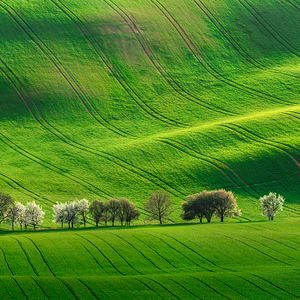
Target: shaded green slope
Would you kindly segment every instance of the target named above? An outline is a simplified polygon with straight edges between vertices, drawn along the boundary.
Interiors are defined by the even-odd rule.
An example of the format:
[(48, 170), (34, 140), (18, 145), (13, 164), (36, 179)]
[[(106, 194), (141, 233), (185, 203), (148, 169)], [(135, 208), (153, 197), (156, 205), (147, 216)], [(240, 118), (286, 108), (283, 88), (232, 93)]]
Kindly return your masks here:
[(169, 190), (178, 204), (178, 209), (172, 218), (178, 219), (179, 205), (187, 195), (205, 189), (225, 188), (233, 190), (238, 197), (245, 218), (256, 218), (259, 214), (256, 198), (272, 190), (283, 194), (289, 204), (299, 203), (300, 157), (299, 149), (300, 111), (299, 105), (300, 7), (297, 1), (206, 1), (190, 1), (184, 4), (180, 1), (90, 1), (84, 4), (80, 1), (50, 1), (0, 1), (0, 54), (0, 103), (1, 190), (11, 194), (17, 200), (23, 202), (35, 200), (42, 204), (47, 213), (45, 226), (51, 225), (51, 206), (57, 201), (66, 201), (84, 197), (88, 199), (124, 196), (141, 206), (150, 192), (159, 189)]

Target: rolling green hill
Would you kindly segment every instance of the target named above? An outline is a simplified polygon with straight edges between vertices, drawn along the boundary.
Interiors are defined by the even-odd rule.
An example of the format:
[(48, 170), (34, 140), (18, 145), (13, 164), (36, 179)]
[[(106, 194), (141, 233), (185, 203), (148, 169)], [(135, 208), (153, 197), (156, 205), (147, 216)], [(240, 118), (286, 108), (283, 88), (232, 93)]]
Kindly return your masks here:
[(252, 0), (192, 1), (166, 0), (162, 1), (92, 0), (86, 3), (79, 0), (0, 0), (0, 97), (0, 140), (1, 154), (0, 189), (23, 203), (34, 200), (42, 205), (46, 212), (45, 227), (52, 226), (52, 205), (58, 201), (81, 199), (106, 199), (111, 196), (128, 198), (140, 207), (150, 193), (158, 189), (169, 190), (179, 207), (171, 219), (179, 221), (180, 205), (187, 195), (206, 189), (226, 188), (236, 194), (245, 219), (260, 219), (257, 199), (270, 191), (278, 192), (286, 198), (286, 217), (298, 216), (294, 209), (299, 205), (300, 159), (300, 71), (300, 3), (295, 0)]
[(8, 233), (0, 237), (0, 299), (175, 299), (298, 299), (300, 295), (299, 283), (300, 249), (299, 222), (267, 222), (236, 223), (158, 226), (141, 226), (126, 228), (79, 229), (58, 231), (24, 232)]

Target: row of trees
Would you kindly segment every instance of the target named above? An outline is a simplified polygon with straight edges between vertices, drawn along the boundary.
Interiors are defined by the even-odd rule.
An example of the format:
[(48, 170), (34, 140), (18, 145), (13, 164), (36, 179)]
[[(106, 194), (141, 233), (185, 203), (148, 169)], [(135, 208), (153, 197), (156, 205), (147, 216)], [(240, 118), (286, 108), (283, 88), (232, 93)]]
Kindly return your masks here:
[(55, 205), (53, 207), (54, 214), (53, 215), (55, 223), (60, 223), (62, 228), (65, 223), (67, 223), (69, 228), (73, 227), (75, 223), (85, 224), (84, 225), (86, 228), (86, 222), (89, 218), (89, 214), (90, 214), (97, 227), (100, 221), (104, 222), (106, 227), (108, 221), (112, 221), (112, 226), (114, 226), (116, 220), (120, 221), (122, 227), (124, 224), (130, 225), (131, 221), (139, 218), (140, 214), (139, 210), (135, 206), (135, 205), (125, 198), (111, 198), (107, 201), (101, 201), (96, 199), (90, 203), (87, 199), (78, 200), (70, 202), (62, 203), (58, 203)]
[[(113, 227), (116, 220), (120, 221), (121, 225), (130, 225), (131, 221), (139, 219), (140, 215), (139, 211), (132, 202), (125, 198), (111, 198), (106, 201), (95, 200), (90, 203), (85, 199), (62, 203), (58, 203), (53, 206), (54, 218), (53, 222), (60, 223), (62, 228), (67, 224), (69, 228), (74, 227), (74, 224), (83, 224), (86, 228), (86, 223), (89, 218), (89, 214), (97, 227), (100, 222), (104, 222), (106, 227), (109, 220)], [(237, 209), (237, 205), (236, 198), (231, 191), (228, 192), (223, 189), (218, 190), (204, 191), (188, 196), (186, 201), (181, 204), (182, 210), (181, 218), (188, 221), (197, 218), (202, 222), (203, 218), (206, 218), (207, 222), (211, 222), (211, 218), (215, 216), (220, 218), (222, 223), (225, 217), (231, 217), (235, 215), (241, 215), (241, 211)], [(40, 206), (33, 201), (24, 205), (19, 202), (14, 202), (10, 196), (0, 192), (0, 224), (3, 220), (11, 222), (13, 231), (16, 224), (21, 228), (32, 225), (36, 230), (36, 226), (42, 223), (45, 213)], [(148, 219), (153, 220), (158, 220), (161, 225), (163, 220), (167, 219), (174, 210), (174, 204), (169, 193), (165, 191), (155, 191), (147, 200), (144, 204), (144, 209)], [(285, 199), (280, 195), (276, 196), (276, 193), (270, 193), (259, 199), (261, 203), (261, 207), (264, 216), (272, 220), (279, 210), (281, 210)]]
[(29, 202), (25, 205), (19, 202), (15, 202), (8, 208), (4, 217), (5, 221), (11, 221), (12, 226), (12, 230), (14, 230), (14, 225), (19, 225), (19, 226), (22, 231), (23, 225), (27, 230), (27, 226), (32, 225), (36, 230), (36, 226), (42, 223), (45, 213), (40, 206), (35, 203), (35, 201), (31, 202)]

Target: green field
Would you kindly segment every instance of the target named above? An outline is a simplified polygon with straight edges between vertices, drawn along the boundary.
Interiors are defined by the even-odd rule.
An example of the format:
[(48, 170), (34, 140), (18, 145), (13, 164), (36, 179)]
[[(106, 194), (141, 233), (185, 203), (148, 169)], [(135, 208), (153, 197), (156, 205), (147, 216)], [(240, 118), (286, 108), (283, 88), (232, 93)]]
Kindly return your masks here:
[(151, 226), (140, 226), (128, 228), (77, 229), (60, 231), (21, 232), (3, 234), (0, 238), (0, 264), (1, 268), (0, 285), (0, 299), (213, 299), (295, 299), (300, 298), (299, 282), (300, 278), (300, 234), (300, 222), (267, 222), (203, 224)]
[[(141, 210), (141, 218), (133, 228), (78, 229), (71, 231), (8, 232), (10, 224), (1, 224), (0, 247), (0, 299), (57, 299), (59, 294), (71, 299), (194, 299), (293, 299), (300, 298), (299, 282), (300, 146), (300, 0), (60, 0), (0, 0), (0, 190), (22, 203), (34, 201), (42, 206), (46, 213), (42, 227), (48, 229), (56, 226), (52, 221), (52, 206), (56, 203), (85, 198), (89, 200), (126, 197)], [(166, 190), (172, 195), (176, 208), (168, 222), (180, 222), (181, 204), (191, 194), (221, 188), (234, 192), (243, 215), (221, 223), (215, 218), (212, 224), (197, 224), (154, 226), (139, 226), (146, 221), (142, 205), (154, 190)], [(261, 215), (258, 198), (270, 192), (277, 192), (285, 198), (284, 210), (269, 224)]]

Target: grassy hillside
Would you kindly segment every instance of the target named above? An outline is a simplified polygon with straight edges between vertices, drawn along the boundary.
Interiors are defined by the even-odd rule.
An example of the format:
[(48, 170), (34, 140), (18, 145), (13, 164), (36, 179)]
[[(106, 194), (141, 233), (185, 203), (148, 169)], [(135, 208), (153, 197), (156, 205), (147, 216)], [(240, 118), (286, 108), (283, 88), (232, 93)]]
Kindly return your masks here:
[(272, 190), (286, 197), (286, 209), (283, 217), (298, 217), (294, 209), (299, 206), (300, 158), (300, 63), (300, 3), (294, 0), (217, 0), (189, 1), (167, 0), (162, 1), (92, 0), (84, 3), (80, 0), (0, 0), (0, 7), (0, 146), (1, 152), (0, 189), (23, 203), (34, 200), (42, 205), (46, 212), (45, 227), (52, 226), (52, 206), (55, 202), (79, 199), (106, 199), (111, 196), (128, 198), (140, 207), (150, 193), (158, 189), (168, 190), (179, 205), (171, 220), (179, 220), (180, 204), (190, 194), (206, 189), (224, 188), (235, 192), (245, 219), (260, 219), (258, 198)]
[(261, 222), (226, 224), (210, 224), (132, 227), (125, 229), (114, 229), (110, 228), (64, 231), (8, 233), (0, 237), (0, 260), (1, 264), (0, 289), (1, 299), (165, 299), (275, 299), (296, 299), (300, 297), (299, 283), (299, 253), (300, 249), (299, 222), (289, 222), (283, 223), (275, 222)]

